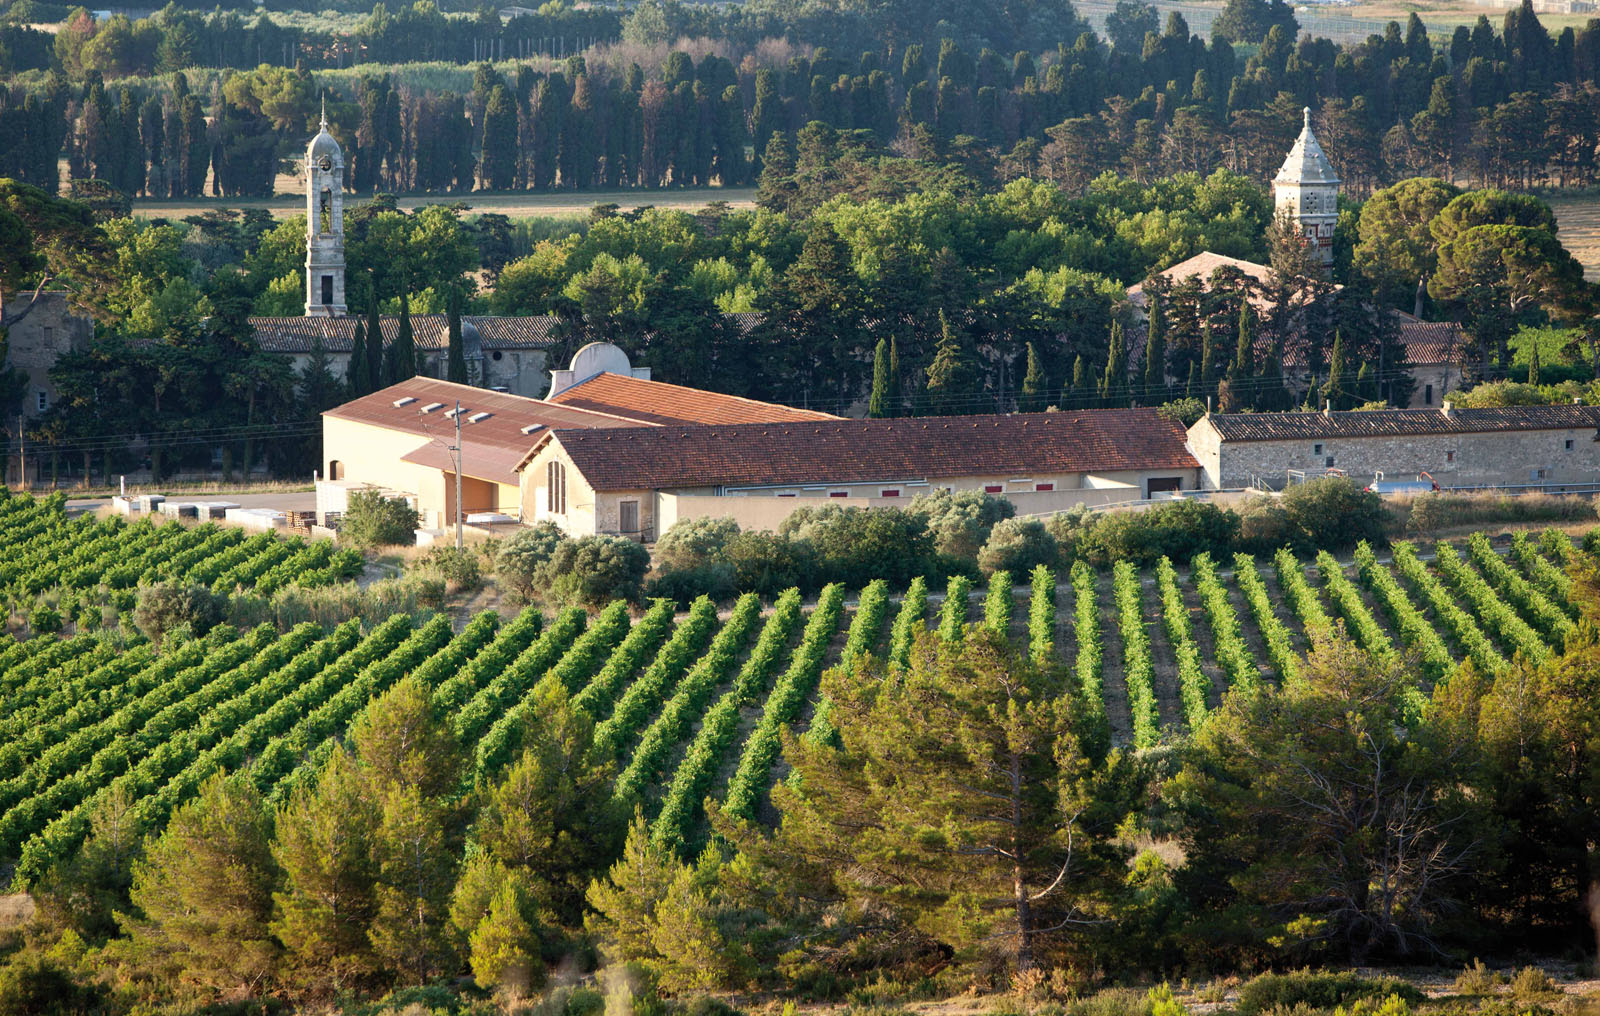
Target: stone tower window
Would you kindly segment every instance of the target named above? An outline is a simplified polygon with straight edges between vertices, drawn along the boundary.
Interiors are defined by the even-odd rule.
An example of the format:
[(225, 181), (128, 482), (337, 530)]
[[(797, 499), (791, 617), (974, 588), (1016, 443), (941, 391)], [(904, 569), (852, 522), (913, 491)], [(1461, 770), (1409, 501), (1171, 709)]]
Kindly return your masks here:
[(332, 232), (332, 211), (331, 190), (325, 187), (320, 193), (319, 214), (319, 233), (328, 234)]
[(328, 273), (321, 276), (321, 288), (322, 304), (331, 306), (334, 302), (334, 277)]

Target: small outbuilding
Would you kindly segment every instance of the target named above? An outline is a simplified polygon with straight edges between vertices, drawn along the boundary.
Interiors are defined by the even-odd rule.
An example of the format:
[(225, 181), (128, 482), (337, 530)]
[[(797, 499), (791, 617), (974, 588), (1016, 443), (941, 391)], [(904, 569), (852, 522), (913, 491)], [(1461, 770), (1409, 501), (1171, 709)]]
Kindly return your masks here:
[(1600, 482), (1600, 407), (1576, 405), (1457, 409), (1448, 401), (1438, 410), (1421, 409), (1271, 414), (1208, 414), (1188, 429), (1188, 446), (1199, 463), (1204, 488), (1281, 487), (1293, 473), (1320, 474), (1334, 469), (1363, 482), (1381, 473), (1389, 479), (1412, 478), (1426, 472), (1443, 488), (1587, 485)]

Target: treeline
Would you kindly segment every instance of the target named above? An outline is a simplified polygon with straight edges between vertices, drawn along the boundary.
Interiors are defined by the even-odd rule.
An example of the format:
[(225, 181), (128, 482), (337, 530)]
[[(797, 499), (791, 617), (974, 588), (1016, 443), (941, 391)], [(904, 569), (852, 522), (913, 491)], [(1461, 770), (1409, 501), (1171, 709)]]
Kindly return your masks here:
[[(772, 140), (816, 121), (859, 136), (861, 146), (959, 170), (983, 184), (1045, 174), (1074, 192), (1108, 169), (1144, 182), (1167, 171), (1225, 168), (1264, 181), (1276, 170), (1299, 128), (1303, 105), (1315, 108), (1314, 124), (1348, 191), (1360, 194), (1409, 176), (1471, 177), (1489, 186), (1588, 185), (1600, 170), (1600, 22), (1551, 37), (1528, 6), (1508, 12), (1498, 35), (1486, 19), (1436, 40), (1416, 17), (1352, 47), (1293, 35), (1266, 16), (1236, 31), (1266, 31), (1247, 59), (1224, 37), (1206, 43), (1175, 13), (1161, 31), (1153, 8), (1133, 4), (1113, 24), (1114, 46), (1086, 32), (1046, 53), (965, 48), (953, 39), (846, 55), (824, 49), (774, 60), (786, 45), (751, 50), (738, 59), (673, 52), (660, 66), (618, 65), (604, 48), (561, 62), (479, 71), (470, 92), (455, 94), (406, 84), (404, 75), (360, 80), (329, 108), (336, 134), (352, 159), (383, 162), (384, 171), (352, 179), (352, 186), (460, 192), (475, 188), (534, 190), (736, 184), (752, 180)], [(225, 79), (203, 105), (213, 121), (212, 162), (262, 164), (261, 153), (293, 159), (316, 121), (321, 84), (304, 64), (296, 70), (264, 67)], [(60, 61), (74, 87), (53, 79), (28, 89), (53, 96), (47, 110), (68, 125), (35, 128), (38, 167), (63, 148), (78, 167), (104, 128), (88, 109), (98, 78), (121, 72), (93, 60), (105, 31), (91, 24), (77, 56)], [(182, 102), (177, 84), (138, 84), (131, 102), (136, 110), (157, 97), (166, 116)], [(244, 186), (219, 174), (214, 193), (264, 193), (271, 179), (263, 172)], [(141, 135), (142, 151), (126, 157), (150, 165), (170, 157)], [(471, 150), (475, 171), (461, 171)]]

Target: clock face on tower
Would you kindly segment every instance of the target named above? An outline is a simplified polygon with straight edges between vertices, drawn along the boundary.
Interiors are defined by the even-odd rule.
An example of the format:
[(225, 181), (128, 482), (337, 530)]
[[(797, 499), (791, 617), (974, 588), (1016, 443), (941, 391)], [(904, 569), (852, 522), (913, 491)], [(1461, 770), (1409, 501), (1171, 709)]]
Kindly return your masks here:
[(332, 165), (331, 157), (327, 155), (323, 155), (319, 161), (319, 168), (325, 172), (331, 171)]

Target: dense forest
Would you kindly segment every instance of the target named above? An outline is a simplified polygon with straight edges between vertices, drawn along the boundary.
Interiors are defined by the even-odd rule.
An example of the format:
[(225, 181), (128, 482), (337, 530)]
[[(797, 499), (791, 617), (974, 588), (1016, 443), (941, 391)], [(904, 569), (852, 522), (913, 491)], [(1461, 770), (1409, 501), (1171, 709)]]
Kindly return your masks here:
[[(139, 23), (76, 14), (52, 39), (12, 25), (0, 50), (13, 72), (32, 66), (0, 94), (0, 172), (53, 188), (64, 156), (73, 178), (97, 178), (128, 194), (181, 195), (271, 193), (278, 161), (293, 157), (315, 124), (323, 92), (356, 190), (447, 192), (723, 185), (753, 181), (772, 141), (817, 121), (854, 135), (866, 147), (963, 170), (986, 182), (1047, 175), (1074, 192), (1106, 169), (1143, 181), (1183, 169), (1206, 173), (1221, 166), (1262, 181), (1275, 170), (1307, 107), (1347, 189), (1358, 195), (1413, 175), (1467, 178), (1485, 186), (1582, 185), (1594, 181), (1600, 126), (1600, 26), (1546, 32), (1528, 4), (1507, 12), (1498, 33), (1486, 18), (1435, 38), (1416, 16), (1354, 46), (1296, 35), (1293, 19), (1263, 0), (1236, 0), (1215, 39), (1201, 39), (1175, 13), (1161, 25), (1154, 7), (1124, 0), (1101, 39), (1070, 13), (1024, 4), (989, 37), (886, 27), (863, 42), (819, 46), (804, 17), (758, 39), (689, 18), (650, 33), (623, 26), (626, 41), (598, 44), (566, 58), (513, 54), (479, 66), (468, 88), (374, 65), (427, 55), (474, 22), (449, 18), (427, 3), (391, 15), (380, 5), (350, 41), (371, 50), (359, 72), (319, 73), (316, 59), (276, 62), (282, 31), (263, 19), (248, 27), (232, 13), (203, 16), (171, 7)], [(723, 33), (685, 49), (669, 48), (679, 30)], [(236, 39), (214, 53), (193, 41)], [(1031, 31), (1029, 18), (1046, 20), (1053, 30)]]

